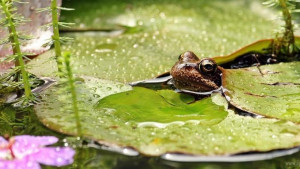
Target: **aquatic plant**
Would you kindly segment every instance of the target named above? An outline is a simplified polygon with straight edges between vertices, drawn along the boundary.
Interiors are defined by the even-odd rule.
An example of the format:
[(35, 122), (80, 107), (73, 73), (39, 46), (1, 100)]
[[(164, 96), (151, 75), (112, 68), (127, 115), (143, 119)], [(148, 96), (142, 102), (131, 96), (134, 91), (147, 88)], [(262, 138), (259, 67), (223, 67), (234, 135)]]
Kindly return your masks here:
[[(47, 45), (54, 43), (55, 56), (58, 69), (58, 75), (60, 78), (60, 83), (65, 84), (67, 86), (64, 90), (70, 91), (71, 95), (72, 105), (72, 110), (74, 113), (76, 121), (77, 131), (77, 135), (81, 137), (81, 128), (77, 99), (76, 93), (75, 82), (73, 75), (72, 69), (70, 63), (70, 58), (71, 54), (68, 52), (62, 53), (61, 47), (61, 43), (72, 40), (72, 38), (66, 37), (60, 37), (59, 31), (59, 27), (68, 27), (74, 23), (59, 22), (58, 18), (59, 18), (58, 14), (59, 14), (58, 10), (64, 10), (68, 11), (70, 10), (74, 10), (74, 9), (62, 7), (57, 6), (57, 0), (52, 0), (51, 2), (51, 6), (47, 8), (43, 8), (38, 10), (39, 12), (50, 11), (51, 11), (52, 17), (52, 23), (49, 25), (52, 25), (53, 31), (52, 41), (48, 42)], [(70, 99), (63, 98), (61, 99), (64, 103), (65, 102)]]
[(296, 8), (296, 4), (297, 0), (269, 0), (265, 2), (264, 3), (264, 4), (270, 7), (275, 6), (279, 6), (281, 9), (282, 17), (281, 17), (284, 22), (283, 28), (284, 28), (282, 32), (281, 31), (281, 35), (279, 34), (275, 35), (277, 36), (274, 43), (273, 44), (273, 53), (277, 55), (280, 54), (284, 54), (284, 55), (289, 57), (293, 57), (296, 52), (299, 52), (299, 48), (297, 47), (295, 43), (294, 32), (294, 26), (291, 13), (295, 12), (299, 12)]
[(59, 26), (64, 27), (68, 27), (74, 23), (70, 23), (60, 22), (58, 20), (58, 10), (74, 10), (70, 8), (59, 7), (57, 6), (57, 2), (56, 0), (52, 0), (51, 3), (52, 22), (53, 30), (53, 34), (52, 39), (54, 43), (56, 62), (57, 60), (58, 74), (62, 83), (67, 83), (68, 88), (67, 86), (66, 90), (70, 91), (71, 95), (72, 105), (72, 110), (74, 113), (76, 121), (77, 135), (80, 136), (82, 135), (81, 128), (80, 118), (79, 114), (76, 91), (75, 85), (75, 81), (73, 75), (72, 69), (70, 63), (70, 58), (71, 54), (68, 52), (63, 53), (63, 56), (62, 53), (60, 43), (62, 42), (71, 40), (71, 38), (65, 37), (60, 37), (59, 32)]
[(54, 43), (55, 52), (55, 56), (57, 63), (58, 67), (58, 71), (61, 72), (60, 68), (62, 64), (60, 61), (59, 57), (61, 57), (61, 50), (60, 43), (59, 38), (60, 40), (59, 31), (59, 27), (58, 29), (59, 24), (58, 19), (58, 13), (57, 2), (56, 0), (52, 0), (51, 2), (51, 6), (52, 20), (53, 34), (52, 39)]
[[(2, 44), (9, 43), (11, 44), (13, 52), (13, 54), (5, 59), (7, 61), (14, 61), (15, 63), (15, 68), (12, 70), (16, 73), (11, 74), (16, 77), (14, 77), (14, 81), (20, 82), (22, 78), (25, 94), (25, 100), (32, 100), (33, 96), (31, 92), (31, 89), (29, 80), (28, 73), (25, 68), (25, 65), (23, 57), (25, 57), (25, 55), (21, 50), (21, 40), (28, 39), (24, 36), (20, 35), (16, 28), (18, 24), (19, 25), (27, 21), (24, 17), (21, 16), (16, 13), (16, 9), (13, 4), (15, 1), (15, 3), (19, 3), (19, 1), (9, 0), (1, 0), (1, 4), (2, 12), (5, 15), (4, 19), (0, 22), (2, 26), (8, 27), (7, 28), (9, 32), (9, 36), (3, 40), (2, 39)], [(20, 77), (20, 73), (21, 75), (23, 77)]]
[[(71, 55), (70, 52), (65, 52), (64, 54), (63, 52), (63, 57), (59, 59), (62, 64), (61, 64), (59, 69), (61, 70), (60, 81), (62, 83), (67, 83), (66, 87), (64, 90), (70, 91), (71, 95), (70, 101), (71, 100), (72, 102), (72, 110), (75, 116), (76, 121), (77, 135), (81, 137), (82, 133), (80, 119), (78, 105), (75, 83), (75, 78), (74, 80), (72, 68), (70, 63), (70, 59)], [(63, 101), (70, 100), (68, 99), (64, 99)]]
[(46, 12), (49, 12), (50, 10), (52, 18), (52, 23), (45, 26), (52, 26), (53, 30), (53, 35), (51, 41), (46, 44), (46, 45), (50, 45), (54, 44), (55, 56), (56, 62), (58, 66), (58, 72), (62, 72), (61, 67), (62, 67), (62, 63), (60, 57), (62, 57), (61, 44), (63, 42), (65, 42), (71, 40), (72, 38), (65, 37), (61, 37), (59, 31), (59, 27), (68, 27), (74, 23), (59, 22), (59, 10), (64, 10), (68, 11), (71, 10), (75, 10), (70, 8), (59, 7), (57, 4), (57, 0), (51, 0), (51, 6), (46, 8), (42, 8), (37, 11), (42, 12), (48, 11)]
[(75, 152), (72, 148), (68, 147), (44, 147), (56, 143), (58, 140), (58, 138), (51, 136), (38, 136), (23, 135), (17, 136), (12, 137), (7, 140), (0, 136), (0, 169), (8, 168), (12, 169), (23, 168), (32, 168), (36, 169), (40, 168), (40, 164), (48, 165), (53, 166), (58, 166), (56, 167), (67, 165), (73, 163), (73, 157)]

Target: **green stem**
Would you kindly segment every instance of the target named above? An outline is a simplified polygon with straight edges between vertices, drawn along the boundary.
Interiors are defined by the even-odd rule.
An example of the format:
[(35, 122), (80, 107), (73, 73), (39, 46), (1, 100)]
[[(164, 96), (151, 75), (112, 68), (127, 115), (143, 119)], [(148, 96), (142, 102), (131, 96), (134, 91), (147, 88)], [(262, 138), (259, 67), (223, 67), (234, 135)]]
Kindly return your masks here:
[(70, 64), (70, 53), (67, 52), (63, 54), (64, 61), (69, 85), (71, 94), (72, 96), (72, 101), (73, 109), (76, 121), (77, 131), (78, 136), (82, 136), (82, 133), (80, 119), (78, 107), (77, 102), (77, 96), (75, 86), (75, 79), (74, 81), (72, 70)]
[(29, 80), (28, 75), (25, 69), (25, 64), (23, 59), (23, 55), (21, 51), (19, 38), (18, 35), (13, 17), (13, 16), (10, 11), (10, 7), (9, 5), (10, 1), (6, 0), (1, 0), (1, 5), (5, 15), (8, 23), (8, 27), (10, 35), (9, 39), (12, 44), (13, 54), (17, 56), (17, 59), (15, 63), (15, 66), (19, 66), (21, 71), (21, 75), (22, 75), (25, 93), (25, 97), (29, 99), (32, 95)]
[(280, 5), (282, 8), (282, 13), (285, 23), (285, 31), (283, 35), (283, 40), (285, 44), (284, 45), (285, 49), (288, 53), (286, 54), (290, 55), (294, 52), (293, 49), (295, 42), (293, 29), (292, 18), (290, 12), (286, 3), (287, 0), (279, 0)]
[(57, 0), (52, 0), (51, 3), (52, 20), (53, 28), (53, 33), (52, 40), (54, 41), (55, 55), (58, 68), (58, 72), (62, 72), (61, 67), (62, 69), (62, 64), (61, 59), (58, 59), (62, 56), (61, 52), (61, 48), (59, 38), (60, 40), (59, 30), (58, 17)]

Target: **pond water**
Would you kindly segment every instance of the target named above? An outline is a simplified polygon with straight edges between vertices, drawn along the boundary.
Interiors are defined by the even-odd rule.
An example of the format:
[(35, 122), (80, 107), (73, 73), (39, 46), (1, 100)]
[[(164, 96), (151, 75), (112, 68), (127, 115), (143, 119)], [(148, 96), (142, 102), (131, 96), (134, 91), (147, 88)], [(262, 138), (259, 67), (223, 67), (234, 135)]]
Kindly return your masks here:
[[(188, 149), (190, 153), (206, 155), (227, 155), (231, 153), (254, 151), (268, 151), (277, 148), (291, 148), (299, 144), (298, 125), (272, 119), (254, 119), (250, 117), (241, 117), (227, 110), (228, 105), (222, 101), (222, 96), (216, 95), (201, 102), (187, 106), (186, 102), (194, 101), (187, 96), (178, 95), (168, 91), (155, 92), (144, 89), (136, 89), (132, 91), (129, 82), (152, 78), (171, 69), (180, 54), (185, 51), (193, 51), (200, 57), (210, 57), (228, 54), (256, 40), (274, 37), (273, 30), (278, 27), (279, 22), (273, 20), (276, 12), (261, 5), (261, 1), (231, 0), (195, 1), (191, 0), (181, 1), (168, 0), (158, 1), (152, 0), (148, 1), (96, 0), (75, 1), (65, 0), (63, 6), (77, 9), (73, 11), (62, 11), (61, 22), (75, 22), (75, 26), (61, 30), (63, 36), (73, 37), (74, 41), (63, 46), (63, 50), (72, 52), (72, 64), (77, 80), (81, 118), (85, 137), (97, 140), (101, 143), (118, 145), (122, 144), (136, 148), (145, 155), (138, 155), (130, 149), (125, 149), (125, 155), (118, 153), (110, 146), (102, 146), (91, 141), (64, 136), (76, 133), (74, 119), (69, 109), (63, 106), (68, 95), (62, 86), (52, 86), (42, 94), (42, 103), (35, 106), (30, 125), (25, 131), (20, 130), (21, 134), (55, 135), (62, 139), (59, 144), (77, 147), (77, 152), (74, 164), (62, 168), (118, 168), (122, 169), (133, 168), (188, 168), (192, 169), (247, 168), (272, 168), (300, 168), (299, 153), (262, 161), (246, 162), (197, 162), (189, 163), (179, 162), (163, 159), (160, 155), (173, 150), (183, 150)], [(50, 50), (30, 62), (30, 72), (41, 77), (55, 77), (57, 68), (54, 57), (54, 51)], [(142, 97), (141, 93), (145, 94), (147, 98), (140, 99), (139, 105), (145, 106), (152, 100), (156, 100), (155, 104), (169, 108), (161, 111), (159, 107), (148, 106), (145, 114), (140, 115), (144, 107), (134, 104)], [(202, 113), (192, 114), (199, 107), (209, 111)], [(130, 105), (141, 111), (128, 115), (131, 109)], [(180, 109), (188, 109), (190, 114), (181, 114)], [(173, 144), (168, 144), (181, 139), (183, 143)], [(180, 105), (176, 108), (165, 106), (170, 104)], [(205, 138), (203, 142), (198, 143), (196, 138)], [(121, 101), (126, 107), (115, 106)], [(32, 106), (26, 113), (33, 113)], [(235, 143), (235, 140), (245, 140), (241, 143)], [(125, 96), (131, 94), (135, 97), (130, 98)], [(160, 99), (167, 102), (161, 105)], [(204, 145), (199, 148), (193, 145)], [(161, 141), (155, 137), (160, 135)], [(214, 97), (220, 101), (214, 102)], [(146, 146), (150, 142), (154, 144)], [(248, 135), (254, 136), (249, 139)], [(221, 136), (227, 134), (226, 138)]]

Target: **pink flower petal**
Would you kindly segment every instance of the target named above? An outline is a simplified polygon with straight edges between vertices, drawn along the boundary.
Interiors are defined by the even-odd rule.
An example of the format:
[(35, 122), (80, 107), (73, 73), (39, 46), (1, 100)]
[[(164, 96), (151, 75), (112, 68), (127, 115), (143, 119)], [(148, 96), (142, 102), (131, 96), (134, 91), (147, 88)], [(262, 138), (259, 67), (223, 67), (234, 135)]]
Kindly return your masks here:
[(8, 158), (7, 157), (8, 152), (9, 154), (9, 150), (6, 148), (8, 144), (7, 140), (0, 136), (0, 160)]
[(46, 145), (48, 145), (56, 143), (58, 140), (56, 137), (52, 136), (32, 136), (25, 135), (21, 136), (16, 136), (10, 139), (14, 139), (13, 150), (15, 156), (20, 159), (28, 155), (33, 154), (38, 152), (40, 148)]
[(21, 160), (8, 160), (4, 161), (0, 160), (0, 169), (41, 169), (40, 165), (37, 162), (28, 160), (28, 158), (25, 158)]
[(57, 142), (58, 140), (59, 139), (53, 136), (33, 136), (27, 135), (23, 135), (21, 136), (17, 136), (13, 137), (17, 143), (18, 142), (19, 142), (26, 145), (27, 144), (35, 144), (40, 146), (44, 146), (53, 144)]
[(0, 160), (4, 160), (10, 157), (7, 157), (10, 155), (10, 151), (7, 149), (0, 149)]
[(1, 146), (1, 145), (6, 144), (7, 144), (7, 140), (0, 136), (0, 148)]
[(73, 156), (75, 155), (75, 151), (71, 148), (67, 147), (44, 147), (43, 149), (42, 147), (38, 153), (32, 155), (31, 158), (42, 164), (47, 165), (56, 166), (58, 167), (71, 164), (72, 162), (73, 164)]
[[(0, 151), (0, 169), (41, 169), (39, 163), (47, 165), (57, 166), (58, 167), (66, 165), (73, 163), (73, 157), (75, 152), (72, 148), (66, 147), (43, 147), (57, 142), (59, 140), (55, 137), (51, 136), (30, 136), (26, 135), (24, 136), (17, 136), (13, 137), (7, 142), (4, 138), (0, 137), (0, 145), (3, 144), (3, 148)], [(12, 155), (10, 155), (10, 151), (8, 147), (7, 148), (8, 144), (12, 144), (12, 148), (14, 159), (12, 159)]]

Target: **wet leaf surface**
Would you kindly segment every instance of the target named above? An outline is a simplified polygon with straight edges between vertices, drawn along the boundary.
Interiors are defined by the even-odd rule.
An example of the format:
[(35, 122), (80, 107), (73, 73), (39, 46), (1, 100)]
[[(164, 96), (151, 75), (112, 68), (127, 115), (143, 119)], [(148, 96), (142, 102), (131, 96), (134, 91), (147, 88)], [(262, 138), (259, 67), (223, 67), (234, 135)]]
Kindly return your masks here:
[(260, 68), (264, 76), (261, 75), (256, 67), (232, 70), (226, 69), (223, 73), (223, 86), (226, 90), (226, 95), (231, 104), (243, 110), (269, 117), (279, 118), (277, 119), (287, 120), (299, 123), (300, 121), (300, 62), (295, 62), (291, 63), (284, 63), (262, 66)]
[[(256, 151), (268, 151), (273, 149), (288, 148), (296, 146), (300, 144), (300, 126), (290, 122), (280, 121), (273, 119), (257, 119), (236, 115), (231, 110), (226, 110), (227, 104), (226, 100), (219, 93), (200, 101), (190, 104), (185, 104), (193, 100), (190, 96), (182, 95), (166, 90), (156, 91), (140, 88), (135, 88), (131, 91), (129, 86), (119, 86), (109, 82), (92, 78), (84, 77), (85, 80), (77, 83), (80, 106), (80, 114), (83, 131), (84, 136), (97, 140), (101, 143), (108, 145), (115, 145), (127, 147), (132, 147), (144, 154), (156, 156), (169, 152), (178, 152), (201, 155), (227, 155), (241, 152)], [(60, 101), (58, 97), (65, 95), (59, 92), (63, 86), (59, 86), (52, 87), (43, 93), (43, 99), (41, 103), (35, 106), (35, 110), (39, 118), (44, 124), (50, 128), (63, 133), (74, 135), (76, 131), (74, 115), (71, 111), (65, 111), (63, 107), (69, 106), (69, 103)], [(103, 96), (123, 91), (126, 92), (113, 95), (103, 98)], [(177, 111), (181, 109), (185, 109), (188, 111)], [(106, 89), (110, 86), (111, 90)], [(102, 99), (97, 103), (100, 98)]]
[[(80, 3), (80, 1), (64, 1), (63, 6), (75, 8), (75, 11), (67, 11), (62, 13), (62, 21), (71, 22), (76, 22), (75, 28), (90, 29), (107, 29), (106, 25), (126, 25), (125, 32), (102, 32), (96, 31), (72, 33), (63, 34), (66, 36), (71, 36), (76, 39), (73, 43), (65, 45), (63, 49), (71, 51), (74, 63), (75, 73), (83, 75), (92, 76), (113, 81), (128, 82), (152, 78), (159, 74), (170, 70), (172, 66), (177, 60), (179, 55), (188, 50), (193, 51), (200, 57), (210, 57), (228, 54), (248, 44), (260, 39), (273, 37), (272, 30), (276, 27), (277, 23), (272, 22), (266, 16), (273, 16), (273, 12), (265, 9), (258, 1), (237, 1), (233, 0), (223, 1), (219, 0), (209, 1), (195, 1), (191, 0), (181, 1), (172, 1), (168, 0), (160, 1), (124, 1), (120, 0), (108, 1), (94, 1), (90, 0), (84, 3)], [(45, 76), (51, 75), (56, 69), (55, 61), (47, 62), (53, 56), (53, 52), (47, 52), (38, 59), (33, 61), (31, 65), (33, 67), (32, 72), (38, 75)], [(45, 63), (41, 68), (41, 63)]]
[[(212, 103), (210, 98), (207, 98), (200, 101), (192, 104), (187, 104), (194, 101), (193, 97), (188, 95), (175, 93), (174, 91), (168, 90), (163, 90), (156, 92), (152, 90), (144, 88), (137, 88), (132, 91), (122, 93), (108, 97), (100, 101), (97, 106), (100, 110), (100, 112), (104, 113), (107, 111), (111, 111), (112, 115), (121, 119), (125, 122), (129, 122), (131, 121), (139, 123), (138, 126), (144, 126), (151, 125), (156, 126), (155, 122), (156, 123), (178, 123), (183, 123), (190, 120), (195, 120), (195, 123), (201, 123), (206, 124), (213, 123), (217, 123), (223, 120), (227, 116), (227, 112), (224, 111), (224, 107), (217, 106)], [(157, 124), (158, 127), (164, 126), (169, 124)]]
[[(156, 91), (140, 88), (132, 89), (122, 83), (150, 78), (169, 70), (176, 61), (180, 53), (191, 50), (201, 57), (208, 57), (227, 54), (258, 39), (273, 37), (271, 31), (277, 25), (265, 18), (266, 14), (273, 15), (270, 11), (262, 9), (260, 3), (256, 1), (196, 1), (152, 1), (116, 1), (89, 1), (85, 4), (78, 1), (66, 1), (64, 6), (76, 8), (78, 11), (62, 14), (62, 21), (75, 21), (77, 25), (71, 29), (80, 32), (64, 34), (76, 38), (73, 43), (64, 45), (63, 49), (72, 51), (73, 66), (76, 74), (93, 76), (98, 78), (85, 78), (77, 83), (81, 118), (84, 136), (90, 138), (107, 145), (116, 145), (126, 147), (132, 147), (144, 154), (156, 156), (169, 152), (178, 152), (201, 155), (225, 155), (253, 151), (266, 151), (284, 148), (289, 148), (300, 145), (300, 126), (290, 122), (267, 118), (257, 119), (237, 115), (232, 111), (226, 109), (227, 103), (223, 97), (218, 94), (194, 103), (192, 97), (178, 94), (168, 90)], [(41, 122), (53, 130), (72, 135), (76, 135), (75, 119), (73, 113), (68, 108), (71, 104), (65, 98), (66, 93), (60, 85), (52, 87), (43, 93), (43, 99), (41, 103), (35, 106), (35, 111)], [(41, 76), (54, 76), (57, 68), (53, 56), (53, 51), (49, 51), (30, 63), (32, 73)], [(103, 29), (110, 30), (122, 30), (113, 32), (98, 32)]]

